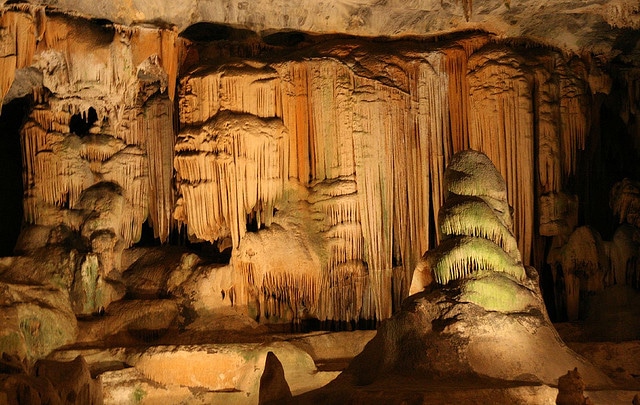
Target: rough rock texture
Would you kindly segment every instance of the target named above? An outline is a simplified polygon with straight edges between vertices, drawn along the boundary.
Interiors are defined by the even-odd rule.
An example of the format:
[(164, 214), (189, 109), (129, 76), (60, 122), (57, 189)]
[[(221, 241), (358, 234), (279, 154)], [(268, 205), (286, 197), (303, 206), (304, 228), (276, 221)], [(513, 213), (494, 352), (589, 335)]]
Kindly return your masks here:
[[(565, 346), (543, 313), (544, 309), (539, 301), (537, 306), (530, 306), (504, 312), (485, 309), (469, 301), (460, 291), (461, 286), (452, 286), (441, 290), (415, 296), (403, 310), (380, 328), (378, 333), (360, 357), (352, 363), (347, 373), (351, 373), (359, 384), (369, 384), (389, 373), (405, 375), (416, 374), (435, 379), (445, 379), (452, 376), (466, 377), (476, 375), (511, 381), (521, 381), (554, 384), (567, 366), (578, 366), (583, 372), (585, 381), (592, 387), (603, 387), (609, 384), (608, 378)], [(491, 283), (494, 290), (500, 291), (501, 287)]]
[[(479, 0), (411, 1), (218, 1), (214, 0), (105, 2), (0, 0), (0, 96), (4, 104), (0, 140), (19, 144), (22, 189), (11, 193), (22, 198), (24, 226), (14, 257), (1, 259), (0, 349), (36, 361), (61, 345), (119, 355), (89, 364), (109, 385), (107, 396), (112, 403), (172, 401), (258, 402), (257, 376), (264, 361), (262, 350), (248, 367), (189, 370), (190, 363), (206, 363), (217, 349), (198, 344), (263, 342), (268, 328), (290, 329), (371, 327), (400, 311), (371, 344), (385, 357), (377, 371), (391, 376), (387, 387), (361, 359), (350, 370), (364, 370), (356, 379), (373, 381), (367, 402), (398, 382), (397, 367), (444, 375), (467, 375), (479, 402), (547, 401), (556, 396), (549, 384), (577, 362), (591, 385), (599, 375), (562, 346), (546, 318), (538, 283), (559, 318), (595, 320), (616, 336), (635, 319), (632, 312), (603, 324), (607, 309), (635, 305), (633, 295), (620, 291), (640, 286), (637, 187), (640, 146), (640, 45), (639, 5), (625, 0), (593, 0), (577, 2)], [(328, 336), (294, 343), (327, 369), (338, 369), (363, 346), (364, 336), (355, 334), (356, 343), (342, 344)], [(470, 148), (486, 153), (484, 161), (458, 167), (455, 153)], [(327, 381), (313, 374), (289, 382), (295, 393)], [(215, 375), (248, 375), (251, 382), (215, 385)], [(468, 393), (449, 393), (435, 400), (468, 402)], [(427, 345), (420, 357), (403, 351), (404, 344)], [(394, 329), (404, 319), (414, 322), (404, 335)], [(342, 346), (321, 353), (319, 341)], [(249, 356), (252, 347), (239, 345), (235, 354)], [(485, 180), (481, 189), (473, 189), (474, 173)], [(418, 388), (400, 401), (426, 395)], [(419, 293), (409, 304), (401, 305), (409, 293)], [(501, 359), (500, 366), (487, 367), (487, 360)], [(180, 248), (135, 246), (181, 244)], [(132, 354), (127, 347), (152, 346)], [(290, 364), (278, 354), (287, 375)], [(167, 374), (183, 383), (170, 385)], [(539, 280), (529, 264), (542, 271)], [(301, 364), (313, 369), (307, 356)]]
[[(290, 393), (298, 395), (325, 385), (339, 373), (318, 371), (309, 355), (305, 352), (286, 342), (274, 342), (262, 344), (214, 344), (175, 346), (159, 346), (146, 349), (122, 349), (121, 355), (132, 368), (128, 368), (104, 372), (105, 404), (135, 403), (134, 398), (138, 397), (141, 403), (151, 403), (164, 395), (177, 401), (224, 401), (231, 404), (259, 404), (261, 377), (264, 372), (268, 353), (275, 354), (280, 361), (286, 381), (291, 388)], [(184, 391), (185, 386), (192, 392)], [(220, 395), (211, 397), (215, 392)]]
[(623, 342), (575, 342), (567, 341), (567, 345), (573, 350), (585, 358), (605, 372), (612, 380), (620, 386), (628, 387), (631, 389), (640, 389), (640, 340), (632, 340)]
[(556, 399), (556, 405), (587, 405), (592, 403), (588, 398), (583, 396), (585, 385), (576, 367), (574, 370), (570, 370), (558, 379), (558, 395)]
[(0, 352), (27, 358), (31, 361), (44, 357), (56, 348), (75, 341), (78, 332), (76, 319), (70, 304), (69, 294), (66, 290), (52, 285), (34, 285), (0, 281), (0, 335)]
[(291, 399), (292, 395), (285, 378), (284, 371), (282, 365), (275, 354), (272, 352), (268, 352), (265, 362), (264, 370), (262, 375), (260, 378), (260, 391), (258, 404), (263, 405), (285, 403)]
[(30, 0), (31, 4), (49, 5), (64, 11), (108, 20), (127, 25), (160, 22), (176, 26), (179, 32), (193, 24), (204, 22), (243, 27), (267, 35), (275, 31), (298, 31), (320, 33), (341, 33), (353, 35), (374, 36), (436, 35), (446, 32), (474, 29), (481, 29), (508, 37), (528, 37), (566, 49), (577, 50), (584, 48), (609, 51), (618, 31), (612, 28), (639, 28), (638, 4), (623, 0), (593, 0), (586, 3), (562, 2), (514, 1), (492, 0), (435, 1), (425, 0), (408, 2), (366, 0), (358, 2), (338, 1), (328, 4), (305, 0), (275, 2), (266, 0), (247, 2), (237, 0), (223, 1), (192, 0), (170, 3), (160, 0), (137, 2), (111, 2), (98, 5), (87, 0)]
[(8, 404), (30, 404), (37, 405), (76, 404), (99, 405), (103, 404), (102, 390), (100, 382), (92, 378), (86, 361), (80, 356), (69, 362), (64, 362), (48, 360), (40, 360), (33, 366), (33, 370), (27, 365), (20, 363), (17, 357), (2, 354), (0, 361), (0, 402)]
[[(475, 210), (443, 210), (439, 225), (444, 241), (435, 249), (426, 253), (427, 270), (435, 273), (434, 281), (424, 291), (407, 298), (401, 311), (379, 326), (377, 334), (334, 384), (336, 390), (345, 389), (344, 385), (379, 387), (380, 381), (395, 377), (408, 377), (437, 384), (441, 381), (447, 384), (453, 379), (476, 381), (499, 381), (525, 385), (553, 385), (568, 367), (579, 367), (589, 388), (611, 387), (612, 383), (604, 374), (568, 348), (562, 341), (549, 321), (539, 288), (536, 270), (529, 267), (526, 272), (521, 262), (514, 260), (502, 246), (510, 246), (510, 221), (500, 220), (509, 215), (504, 182), (484, 154), (469, 150), (455, 155), (445, 174), (448, 198), (455, 200), (458, 207), (467, 201), (486, 200), (491, 207), (478, 217)], [(467, 244), (448, 244), (450, 240), (457, 241), (462, 237), (472, 240), (481, 240), (495, 249), (469, 249)], [(495, 257), (501, 255), (511, 258), (513, 270), (507, 271)], [(331, 384), (312, 398), (318, 400), (331, 389)], [(353, 401), (358, 396), (356, 387), (349, 395)], [(498, 219), (488, 220), (487, 215)], [(451, 228), (445, 224), (457, 224)]]
[[(144, 228), (161, 242), (183, 238), (233, 249), (235, 303), (268, 323), (312, 318), (329, 323), (375, 322), (389, 317), (407, 296), (413, 273), (423, 253), (439, 241), (434, 225), (443, 202), (443, 169), (455, 152), (471, 147), (486, 153), (506, 180), (509, 204), (514, 208), (513, 231), (522, 262), (542, 267), (548, 237), (561, 246), (577, 224), (574, 176), (585, 169), (583, 155), (601, 139), (598, 110), (605, 110), (607, 94), (637, 87), (636, 38), (623, 27), (635, 27), (636, 9), (622, 2), (595, 2), (577, 9), (570, 5), (478, 4), (466, 3), (359, 4), (363, 25), (343, 27), (333, 16), (321, 26), (311, 20), (296, 20), (288, 5), (255, 21), (265, 3), (226, 3), (225, 11), (214, 15), (218, 3), (167, 4), (146, 3), (102, 5), (89, 14), (84, 3), (75, 3), (75, 11), (102, 19), (71, 18), (51, 10), (72, 7), (60, 1), (50, 10), (35, 3), (7, 4), (3, 18), (6, 73), (0, 81), (1, 95), (21, 94), (33, 82), (29, 109), (22, 132), (25, 231), (21, 246), (25, 253), (60, 242), (79, 252), (73, 295), (76, 314), (87, 316), (121, 297), (122, 252), (141, 240)], [(291, 243), (306, 260), (304, 275), (278, 268), (264, 271), (239, 251), (250, 250), (251, 232), (266, 232), (279, 226), (292, 236)], [(552, 49), (528, 27), (531, 14), (572, 16), (586, 32), (573, 32), (584, 44)], [(431, 29), (457, 33), (439, 37), (405, 37), (419, 25), (451, 14), (470, 21)], [(634, 138), (635, 93), (627, 91), (613, 108)], [(383, 38), (338, 37), (336, 33), (376, 34), (377, 12), (404, 27)], [(511, 31), (485, 28), (508, 15), (510, 26), (525, 39), (512, 40)], [(327, 17), (347, 13), (354, 5), (338, 3), (326, 10)], [(268, 32), (300, 25), (311, 32)], [(576, 293), (564, 298), (574, 318)], [(603, 38), (616, 42), (603, 52)], [(263, 37), (240, 27), (264, 30)], [(307, 14), (316, 6), (300, 3)]]

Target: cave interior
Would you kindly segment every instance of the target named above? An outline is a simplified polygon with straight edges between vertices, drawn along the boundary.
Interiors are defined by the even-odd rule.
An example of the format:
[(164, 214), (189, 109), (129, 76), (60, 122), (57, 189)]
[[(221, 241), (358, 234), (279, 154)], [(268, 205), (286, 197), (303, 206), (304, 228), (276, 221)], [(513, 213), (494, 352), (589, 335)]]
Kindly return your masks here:
[[(135, 9), (92, 9), (84, 2), (3, 2), (0, 18), (0, 194), (0, 403), (261, 403), (363, 403), (382, 398), (385, 403), (584, 403), (583, 391), (595, 403), (640, 403), (640, 130), (640, 6), (623, 1), (592, 1), (589, 9), (549, 9), (543, 17), (530, 11), (537, 1), (417, 2), (416, 10), (390, 2), (334, 2), (326, 13), (297, 0), (305, 18), (288, 9), (232, 1), (224, 12), (219, 2), (186, 16), (180, 6), (154, 0)], [(563, 384), (580, 386), (577, 398), (563, 399)]]

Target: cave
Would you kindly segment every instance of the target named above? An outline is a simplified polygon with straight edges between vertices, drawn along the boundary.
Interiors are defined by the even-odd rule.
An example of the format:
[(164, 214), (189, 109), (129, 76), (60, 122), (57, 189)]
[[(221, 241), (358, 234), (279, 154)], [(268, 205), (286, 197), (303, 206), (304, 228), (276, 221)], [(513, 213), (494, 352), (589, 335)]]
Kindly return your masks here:
[(31, 102), (26, 98), (19, 98), (12, 101), (3, 106), (0, 118), (0, 132), (4, 134), (2, 140), (0, 161), (2, 165), (1, 172), (5, 174), (0, 178), (0, 192), (4, 197), (0, 206), (2, 222), (4, 223), (3, 231), (0, 236), (0, 242), (1, 256), (8, 256), (12, 254), (20, 233), (23, 215), (22, 204), (23, 185), (22, 174), (22, 156), (19, 132), (28, 112)]
[(311, 2), (168, 1), (112, 2), (99, 6), (83, 0), (39, 1), (0, 1), (0, 96), (0, 186), (4, 196), (0, 210), (0, 403), (148, 404), (165, 403), (301, 404), (306, 403), (421, 403), (640, 404), (640, 6), (628, 0), (543, 4), (537, 0)]

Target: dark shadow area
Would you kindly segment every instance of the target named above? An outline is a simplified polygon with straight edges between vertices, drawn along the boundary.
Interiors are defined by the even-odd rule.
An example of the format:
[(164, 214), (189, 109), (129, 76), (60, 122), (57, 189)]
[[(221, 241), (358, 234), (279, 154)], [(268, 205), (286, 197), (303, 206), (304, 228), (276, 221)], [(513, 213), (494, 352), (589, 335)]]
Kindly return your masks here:
[(22, 226), (23, 210), (23, 173), (22, 154), (20, 138), (20, 130), (24, 123), (31, 107), (31, 100), (29, 96), (21, 99), (16, 99), (3, 106), (0, 118), (0, 196), (0, 221), (2, 225), (0, 235), (0, 257), (12, 255), (17, 240)]
[(227, 264), (230, 262), (232, 251), (231, 247), (224, 249), (221, 252), (217, 245), (209, 242), (187, 242), (185, 245), (189, 250), (197, 254), (201, 259), (205, 263), (212, 263)]
[(256, 36), (255, 32), (245, 29), (234, 28), (227, 25), (204, 22), (199, 22), (188, 27), (179, 35), (191, 41), (196, 42), (225, 41), (241, 41)]
[(72, 115), (69, 124), (70, 132), (75, 134), (81, 137), (88, 135), (90, 130), (98, 119), (96, 111), (94, 108), (90, 107), (87, 113), (85, 114), (80, 113)]
[(160, 246), (161, 244), (160, 239), (155, 237), (153, 228), (152, 227), (148, 220), (142, 224), (141, 235), (140, 240), (134, 245), (137, 247), (147, 247)]
[(246, 219), (246, 231), (249, 232), (258, 232), (260, 229), (260, 224), (258, 224), (257, 218), (254, 212), (250, 213), (252, 214), (247, 214)]
[(566, 188), (579, 196), (579, 225), (589, 225), (598, 231), (604, 240), (610, 240), (619, 223), (610, 206), (610, 192), (614, 185), (625, 178), (640, 179), (640, 157), (635, 147), (633, 135), (635, 131), (637, 117), (631, 113), (625, 123), (619, 112), (624, 111), (624, 104), (628, 102), (628, 86), (620, 72), (612, 75), (614, 79), (610, 92), (607, 96), (597, 95), (602, 100), (595, 100), (594, 104), (600, 108), (592, 114), (592, 129), (588, 138), (586, 150), (578, 152), (577, 169), (575, 176), (570, 177)]
[(557, 322), (559, 317), (557, 313), (555, 295), (555, 286), (553, 278), (552, 270), (550, 264), (544, 263), (540, 272), (540, 286), (543, 298), (547, 312), (551, 321), (553, 322)]
[(263, 36), (262, 38), (265, 43), (272, 46), (287, 47), (294, 47), (308, 40), (308, 36), (304, 33), (296, 31), (285, 31), (283, 32), (278, 32), (271, 34)]

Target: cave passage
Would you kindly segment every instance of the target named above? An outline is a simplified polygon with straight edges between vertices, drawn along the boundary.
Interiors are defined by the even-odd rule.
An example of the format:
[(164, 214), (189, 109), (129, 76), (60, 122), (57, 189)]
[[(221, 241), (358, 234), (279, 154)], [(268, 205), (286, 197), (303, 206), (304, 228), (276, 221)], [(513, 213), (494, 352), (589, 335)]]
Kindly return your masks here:
[(3, 106), (0, 118), (0, 174), (0, 196), (0, 223), (2, 223), (2, 230), (0, 234), (0, 257), (12, 255), (17, 240), (21, 229), (23, 214), (22, 197), (23, 199), (22, 156), (19, 132), (30, 109), (31, 100), (26, 98), (16, 99)]

